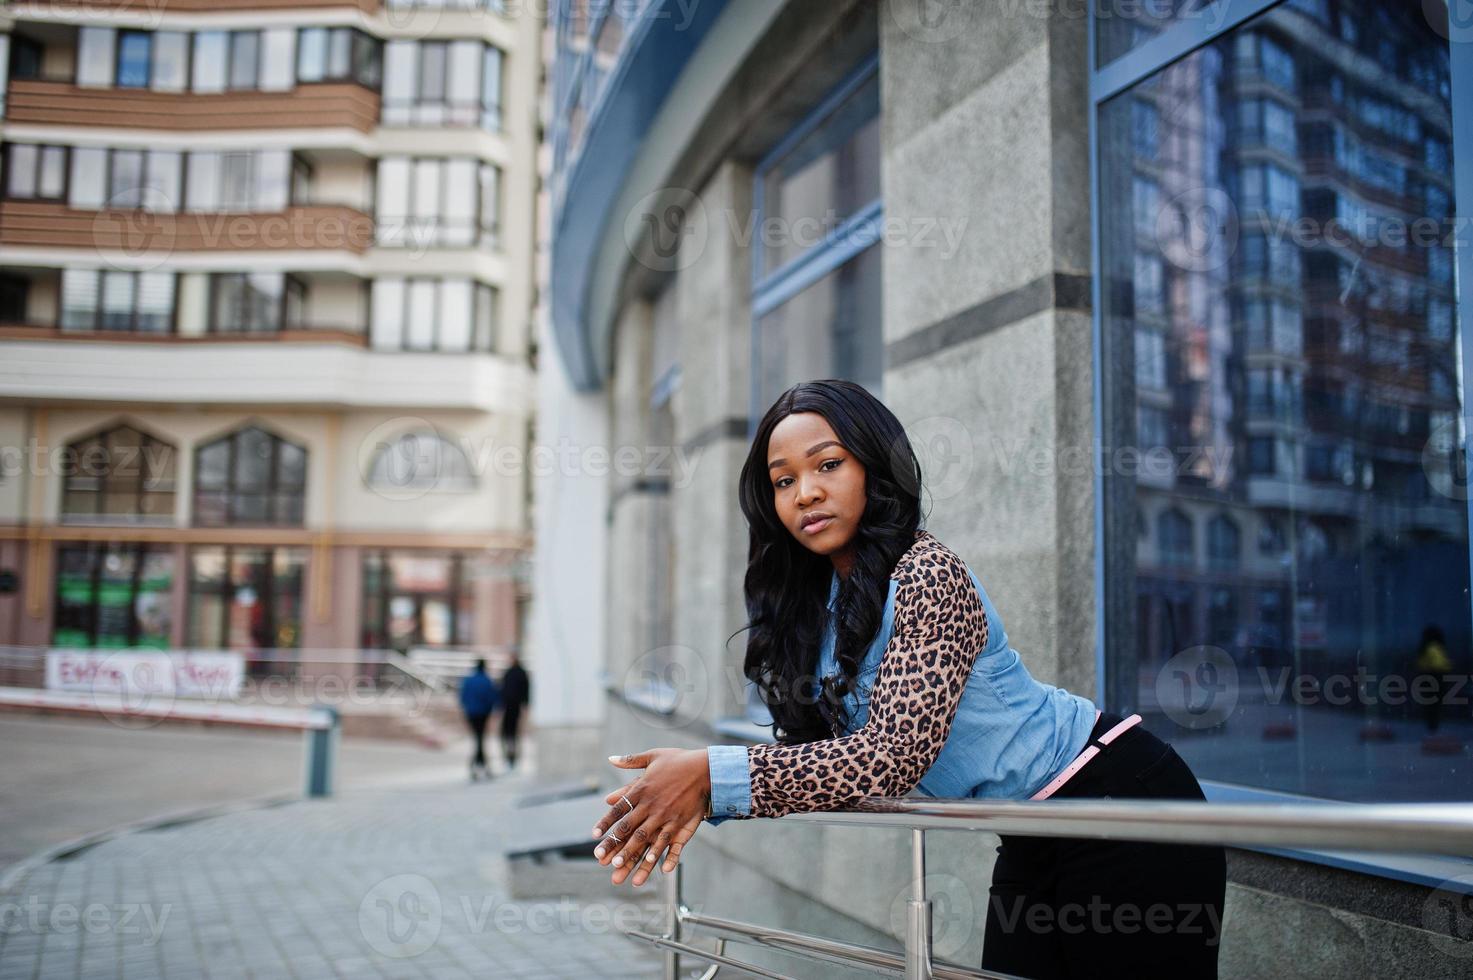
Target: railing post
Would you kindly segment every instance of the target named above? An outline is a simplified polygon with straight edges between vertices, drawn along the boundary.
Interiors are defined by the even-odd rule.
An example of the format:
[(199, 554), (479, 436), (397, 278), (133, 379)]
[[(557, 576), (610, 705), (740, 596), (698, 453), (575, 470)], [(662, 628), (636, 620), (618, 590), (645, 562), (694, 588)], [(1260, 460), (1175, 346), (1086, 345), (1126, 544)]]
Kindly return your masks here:
[(305, 752), (306, 791), (307, 797), (324, 797), (332, 795), (336, 757), (341, 726), (339, 712), (333, 706), (314, 706), (314, 711), (326, 712), (330, 717), (330, 723), (325, 727), (309, 727), (304, 730)]
[[(666, 919), (665, 928), (666, 937), (677, 942), (681, 941), (681, 932), (680, 911), (682, 900), (682, 882), (683, 862), (679, 862), (665, 878)], [(678, 952), (667, 948), (664, 954), (664, 963), (663, 976), (664, 980), (678, 980), (680, 973), (680, 957)]]
[(925, 873), (925, 830), (912, 828), (912, 897), (908, 903), (907, 927), (905, 941), (905, 980), (932, 980), (931, 944), (932, 932), (931, 904), (926, 894)]

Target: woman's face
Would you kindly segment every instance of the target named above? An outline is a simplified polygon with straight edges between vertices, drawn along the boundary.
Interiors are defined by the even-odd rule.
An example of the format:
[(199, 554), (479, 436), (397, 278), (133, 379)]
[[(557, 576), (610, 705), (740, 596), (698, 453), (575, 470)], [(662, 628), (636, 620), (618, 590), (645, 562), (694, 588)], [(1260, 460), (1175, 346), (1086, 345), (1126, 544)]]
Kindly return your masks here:
[(768, 471), (778, 518), (796, 539), (813, 552), (827, 556), (842, 555), (852, 543), (865, 508), (865, 472), (859, 461), (843, 446), (825, 418), (814, 411), (789, 414), (773, 428), (768, 447)]

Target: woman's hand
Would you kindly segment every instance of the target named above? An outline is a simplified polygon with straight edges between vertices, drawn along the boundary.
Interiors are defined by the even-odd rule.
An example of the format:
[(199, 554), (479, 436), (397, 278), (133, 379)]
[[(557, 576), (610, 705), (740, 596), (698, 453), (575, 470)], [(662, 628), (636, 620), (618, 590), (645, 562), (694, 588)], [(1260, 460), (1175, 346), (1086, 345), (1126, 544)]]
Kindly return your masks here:
[(593, 828), (593, 836), (606, 838), (594, 852), (601, 865), (614, 864), (613, 884), (620, 884), (633, 872), (633, 886), (643, 885), (662, 853), (669, 849), (662, 870), (673, 872), (685, 843), (692, 837), (707, 813), (711, 778), (705, 749), (656, 748), (640, 753), (609, 757), (612, 764), (625, 769), (645, 769), (643, 775), (605, 797), (612, 808)]

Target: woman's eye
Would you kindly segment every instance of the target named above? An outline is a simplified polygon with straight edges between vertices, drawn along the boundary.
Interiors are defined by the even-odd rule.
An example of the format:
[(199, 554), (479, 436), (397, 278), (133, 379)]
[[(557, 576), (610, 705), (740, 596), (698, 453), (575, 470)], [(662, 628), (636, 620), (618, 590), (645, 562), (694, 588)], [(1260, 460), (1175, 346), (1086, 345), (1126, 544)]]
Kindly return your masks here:
[(827, 460), (819, 467), (824, 471), (824, 467), (828, 467), (831, 462), (835, 466), (840, 464), (843, 460), (835, 459)]
[(778, 489), (782, 489), (787, 485), (787, 481), (791, 478), (781, 478), (773, 485)]

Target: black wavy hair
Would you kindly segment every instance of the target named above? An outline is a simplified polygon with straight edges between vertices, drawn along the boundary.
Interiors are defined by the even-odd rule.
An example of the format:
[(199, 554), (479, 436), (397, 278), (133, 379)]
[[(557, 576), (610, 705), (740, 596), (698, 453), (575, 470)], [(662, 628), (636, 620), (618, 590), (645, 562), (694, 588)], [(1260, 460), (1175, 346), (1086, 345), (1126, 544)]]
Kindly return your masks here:
[[(749, 555), (744, 584), (749, 632), (743, 672), (756, 685), (773, 718), (774, 736), (781, 745), (832, 738), (842, 726), (842, 699), (854, 682), (862, 655), (879, 630), (893, 566), (912, 545), (920, 525), (921, 467), (902, 424), (884, 404), (861, 385), (846, 380), (826, 379), (800, 382), (781, 394), (761, 419), (739, 477), (739, 502), (749, 528)], [(782, 419), (799, 412), (816, 412), (826, 420), (844, 447), (864, 468), (866, 504), (853, 542), (855, 554), (851, 572), (840, 579), (835, 612), (835, 652), (840, 672), (835, 678), (817, 678), (818, 657), (833, 569), (830, 559), (806, 549), (777, 516), (767, 461), (771, 433)]]

